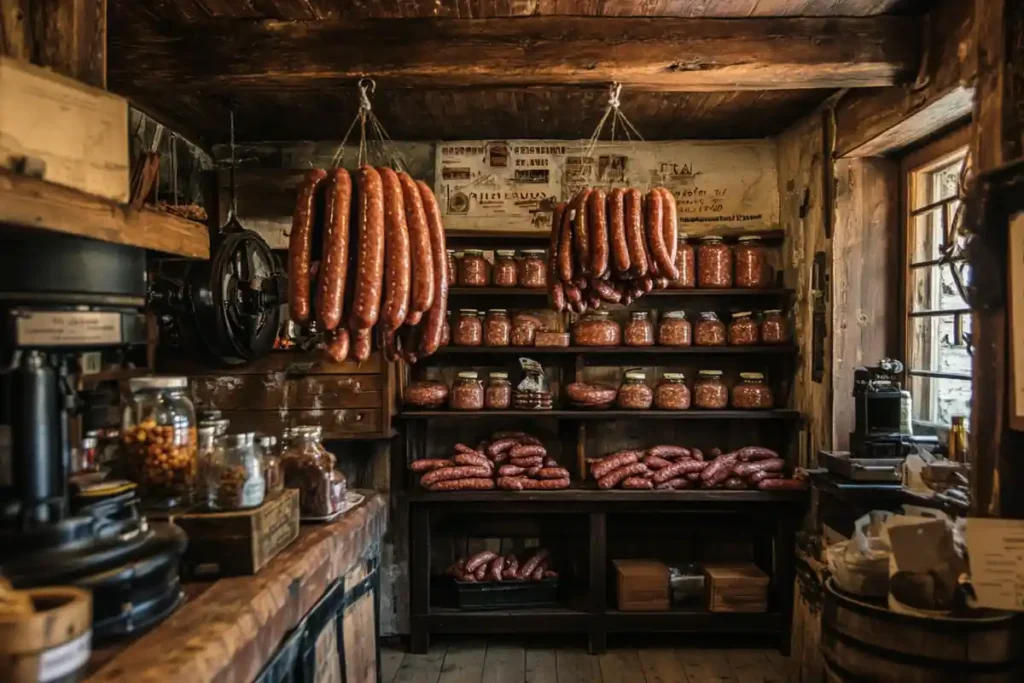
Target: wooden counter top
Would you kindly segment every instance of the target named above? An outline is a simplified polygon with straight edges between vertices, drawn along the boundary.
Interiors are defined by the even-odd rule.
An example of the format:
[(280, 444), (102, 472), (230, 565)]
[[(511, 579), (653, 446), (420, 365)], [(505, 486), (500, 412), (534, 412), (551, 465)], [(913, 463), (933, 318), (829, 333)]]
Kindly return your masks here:
[(335, 580), (345, 575), (364, 558), (375, 554), (386, 526), (387, 501), (370, 491), (361, 491), (367, 495), (365, 501), (331, 524), (302, 526), (298, 538), (255, 576), (228, 578), (204, 585), (186, 586), (188, 601), (158, 627), (126, 646), (120, 645), (95, 651), (86, 683), (220, 683), (252, 681), (271, 657), (286, 634), (298, 624)]

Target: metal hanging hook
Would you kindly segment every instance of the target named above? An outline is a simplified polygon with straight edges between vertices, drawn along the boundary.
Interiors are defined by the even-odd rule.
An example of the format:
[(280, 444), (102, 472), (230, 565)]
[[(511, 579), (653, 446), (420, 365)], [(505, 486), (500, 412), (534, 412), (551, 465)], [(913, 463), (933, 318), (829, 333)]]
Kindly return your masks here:
[(360, 93), (360, 108), (361, 112), (370, 111), (372, 108), (369, 96), (375, 93), (376, 84), (373, 78), (365, 77), (359, 80), (358, 85)]
[(620, 98), (622, 87), (621, 83), (613, 82), (609, 89), (609, 96), (608, 107), (617, 110), (620, 108)]

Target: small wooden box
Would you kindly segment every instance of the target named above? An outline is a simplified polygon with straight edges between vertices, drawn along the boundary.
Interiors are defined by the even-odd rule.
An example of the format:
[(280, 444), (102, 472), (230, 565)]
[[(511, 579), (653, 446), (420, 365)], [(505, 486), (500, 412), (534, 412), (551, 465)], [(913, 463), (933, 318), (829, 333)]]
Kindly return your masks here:
[(618, 610), (623, 611), (665, 611), (669, 609), (669, 572), (665, 564), (655, 560), (614, 560), (613, 564), (617, 573), (617, 582)]
[(13, 169), (20, 157), (28, 157), (45, 162), (44, 180), (121, 203), (129, 201), (129, 158), (128, 105), (125, 99), (45, 69), (17, 60), (0, 56), (0, 168)]
[(299, 494), (297, 489), (286, 489), (274, 497), (266, 500), (259, 508), (227, 512), (205, 513), (190, 513), (173, 517), (172, 521), (184, 530), (188, 536), (188, 546), (182, 562), (191, 572), (206, 574), (207, 565), (216, 565), (216, 572), (210, 567), (210, 573), (219, 576), (254, 575), (297, 537), (299, 529)]
[(767, 592), (769, 577), (751, 562), (705, 565), (705, 579), (708, 610), (712, 612), (750, 612), (759, 613), (767, 611)]

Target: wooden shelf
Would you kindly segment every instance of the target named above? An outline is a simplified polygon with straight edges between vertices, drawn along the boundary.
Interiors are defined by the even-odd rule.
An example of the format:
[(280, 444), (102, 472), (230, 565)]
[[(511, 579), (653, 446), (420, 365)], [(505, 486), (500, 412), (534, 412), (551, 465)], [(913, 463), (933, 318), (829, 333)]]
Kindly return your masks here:
[(669, 347), (663, 346), (635, 347), (626, 346), (606, 347), (494, 347), (482, 346), (476, 347), (454, 346), (441, 347), (431, 358), (487, 356), (582, 355), (586, 357), (607, 356), (690, 356), (725, 355), (729, 356), (786, 355), (796, 355), (797, 347), (793, 345), (759, 345), (755, 346), (710, 346)]
[[(466, 248), (548, 248), (550, 244), (550, 235), (548, 231), (511, 232), (506, 233), (487, 231), (447, 230), (446, 235), (446, 246), (453, 249)], [(692, 225), (681, 224), (679, 228), (680, 233), (688, 234), (693, 242), (704, 236), (721, 236), (726, 242), (735, 242), (740, 236), (759, 236), (765, 244), (778, 246), (784, 241), (785, 231), (780, 229), (758, 230), (753, 231), (739, 228), (707, 227), (700, 225)]]
[(700, 489), (672, 491), (659, 491), (601, 490), (591, 486), (553, 491), (508, 491), (498, 490), (488, 491), (432, 492), (417, 488), (409, 492), (409, 501), (414, 502), (448, 504), (507, 503), (537, 502), (552, 503), (575, 503), (630, 504), (639, 502), (654, 503), (758, 503), (762, 504), (803, 503), (808, 499), (808, 491), (779, 491)]
[(601, 615), (607, 632), (690, 632), (744, 634), (776, 634), (781, 632), (783, 627), (782, 615), (775, 613), (718, 613), (695, 609), (676, 608), (665, 611), (637, 612), (625, 612), (610, 610)]
[[(746, 297), (775, 298), (791, 297), (794, 293), (793, 289), (779, 288), (751, 289), (740, 288), (718, 289), (675, 289), (655, 290), (636, 300), (634, 304), (644, 301), (648, 296), (661, 299), (723, 297), (741, 298)], [(547, 290), (517, 287), (472, 287), (456, 286), (449, 289), (449, 296), (453, 299), (474, 297), (478, 298), (491, 297), (506, 299), (516, 298), (547, 299)]]
[(35, 178), (0, 169), (0, 223), (18, 227), (51, 231), (151, 250), (183, 257), (208, 259), (210, 255), (209, 234), (205, 225), (151, 209), (134, 210), (128, 206)]
[(542, 418), (562, 420), (605, 420), (618, 419), (641, 420), (760, 420), (793, 421), (801, 419), (801, 412), (792, 409), (754, 410), (703, 410), (695, 409), (680, 411), (642, 410), (558, 410), (492, 410), (470, 411), (434, 410), (411, 410), (400, 413), (396, 418), (408, 420), (429, 419), (468, 420), (494, 418)]
[(421, 621), (421, 625), (436, 633), (546, 633), (554, 631), (573, 632), (585, 632), (589, 627), (593, 615), (583, 611), (561, 608), (554, 608), (472, 611), (433, 607), (426, 615), (412, 617)]

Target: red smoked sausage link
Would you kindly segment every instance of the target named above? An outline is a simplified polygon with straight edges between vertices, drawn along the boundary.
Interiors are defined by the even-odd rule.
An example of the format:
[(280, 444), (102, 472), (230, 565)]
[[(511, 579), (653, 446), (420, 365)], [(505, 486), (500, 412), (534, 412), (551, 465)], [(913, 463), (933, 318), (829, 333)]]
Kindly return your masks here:
[[(323, 243), (319, 273), (317, 301), (318, 319), (326, 332), (334, 330), (341, 324), (348, 263), (349, 222), (352, 188), (350, 174), (344, 169), (334, 169), (328, 174), (325, 207)], [(348, 343), (346, 334), (345, 357)]]
[(289, 240), (289, 306), (291, 319), (297, 324), (303, 325), (308, 322), (310, 315), (310, 270), (313, 224), (315, 217), (315, 205), (318, 189), (325, 179), (327, 174), (323, 169), (313, 169), (307, 173), (298, 188), (298, 194), (293, 215), (292, 229)]

